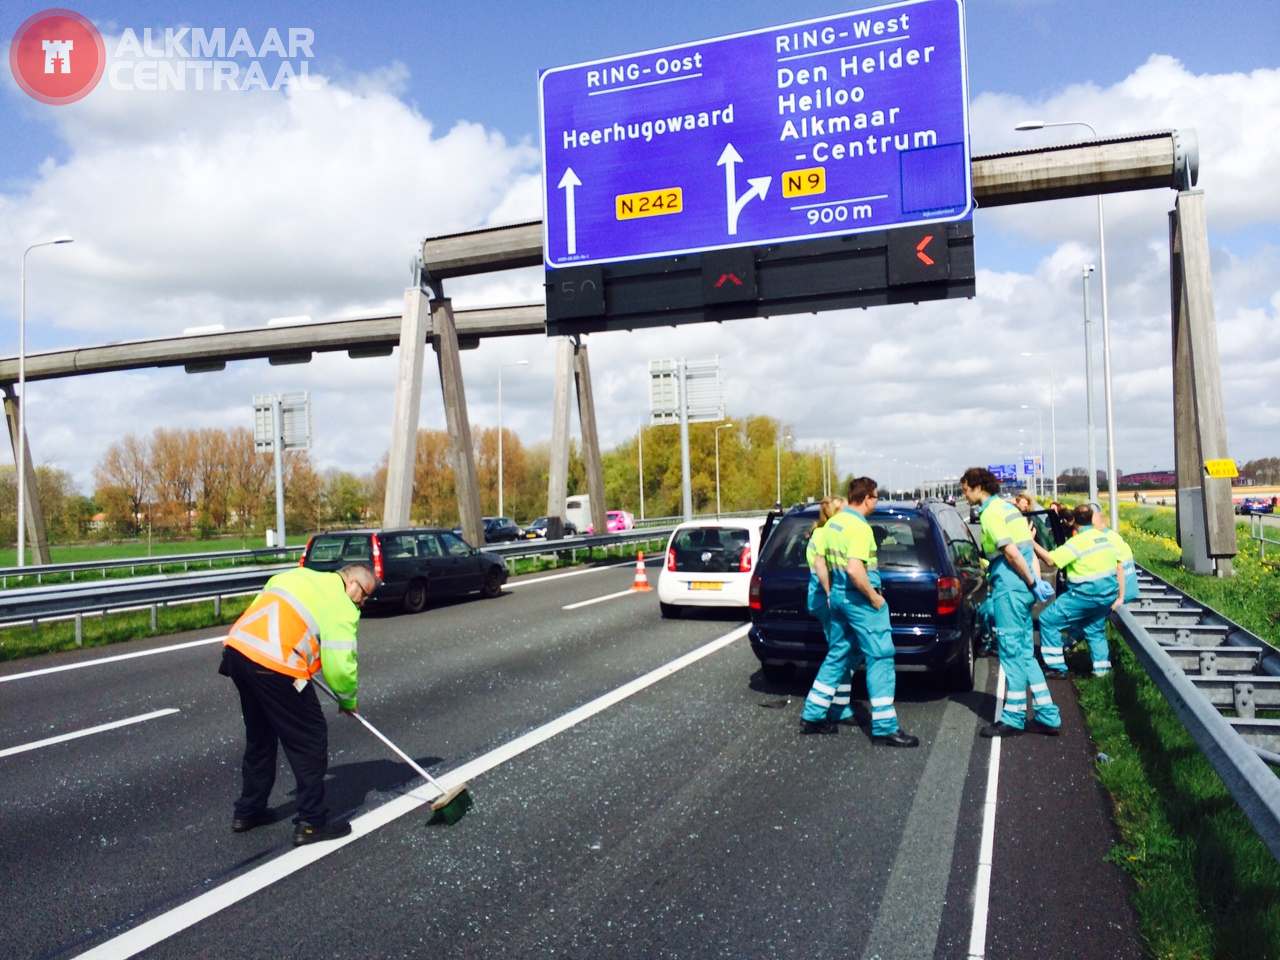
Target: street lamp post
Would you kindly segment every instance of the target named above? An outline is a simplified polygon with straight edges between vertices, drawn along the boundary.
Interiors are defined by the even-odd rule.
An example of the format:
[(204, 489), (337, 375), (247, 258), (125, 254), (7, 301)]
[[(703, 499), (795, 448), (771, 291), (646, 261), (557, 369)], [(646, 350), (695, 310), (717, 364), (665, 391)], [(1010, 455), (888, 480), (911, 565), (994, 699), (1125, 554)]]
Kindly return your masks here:
[(639, 512), (641, 521), (645, 519), (644, 484), (643, 457), (643, 434), (644, 426), (642, 425), (638, 432), (638, 470), (639, 492)]
[(527, 366), (529, 362), (526, 358), (516, 361), (499, 365), (498, 374), (498, 499), (497, 515), (500, 517), (504, 516), (504, 465), (502, 411), (502, 372), (505, 367)]
[(74, 239), (68, 235), (47, 240), (35, 242), (26, 248), (20, 260), (20, 300), (18, 356), (18, 402), (16, 430), (18, 434), (17, 477), (17, 566), (25, 567), (25, 541), (26, 519), (25, 513), (26, 445), (25, 419), (26, 413), (25, 378), (26, 262), (27, 254), (39, 247), (71, 243)]
[(780, 430), (776, 445), (776, 493), (775, 508), (781, 510), (781, 461), (782, 443), (794, 439), (788, 431), (784, 436), (784, 432)]
[(715, 447), (715, 473), (716, 495), (716, 513), (718, 518), (721, 512), (720, 479), (719, 434), (721, 430), (733, 427), (733, 423), (729, 422), (716, 427), (714, 431)]
[[(1097, 197), (1098, 238), (1099, 246), (1099, 274), (1101, 294), (1103, 346), (1104, 406), (1107, 435), (1107, 468), (1110, 505), (1110, 521), (1112, 529), (1119, 529), (1118, 501), (1111, 358), (1106, 254), (1103, 198), (1100, 192)], [(1022, 131), (1037, 130), (1049, 127), (1080, 126), (1086, 128), (1096, 140), (1098, 135), (1094, 127), (1085, 121), (1026, 121), (1016, 124), (1015, 130)]]
[(1096, 268), (1091, 264), (1086, 264), (1082, 268), (1085, 362), (1085, 382), (1087, 425), (1087, 459), (1089, 500), (1096, 503), (1098, 498), (1097, 485), (1095, 426), (1093, 395), (1091, 324), (1089, 309), (1089, 276)]

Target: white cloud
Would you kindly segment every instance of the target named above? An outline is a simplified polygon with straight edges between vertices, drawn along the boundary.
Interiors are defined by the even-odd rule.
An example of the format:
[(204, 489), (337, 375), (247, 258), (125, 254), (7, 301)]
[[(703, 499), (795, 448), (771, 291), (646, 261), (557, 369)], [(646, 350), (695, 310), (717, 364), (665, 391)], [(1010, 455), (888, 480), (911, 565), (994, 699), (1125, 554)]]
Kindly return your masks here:
[[(423, 235), (539, 217), (541, 184), (535, 149), (472, 121), (441, 131), (403, 99), (405, 68), (394, 68), (285, 94), (123, 94), (101, 89), (78, 105), (31, 115), (55, 123), (67, 157), (45, 162), (0, 200), (0, 274), (12, 276), (22, 242), (57, 231), (75, 234), (76, 245), (32, 257), (31, 348), (167, 334), (195, 324), (257, 325), (270, 316), (305, 313), (320, 317), (399, 307), (410, 255)], [(940, 471), (1011, 458), (1038, 438), (1037, 406), (1049, 444), (1047, 363), (1054, 363), (1060, 467), (1084, 464), (1084, 393), (1080, 264), (1097, 259), (1093, 203), (1076, 200), (978, 212), (979, 294), (974, 300), (590, 336), (601, 436), (610, 445), (632, 435), (647, 413), (645, 364), (650, 357), (721, 355), (732, 414), (766, 413), (781, 417), (803, 441), (838, 440), (841, 468), (883, 471)], [(1277, 452), (1280, 291), (1272, 265), (1276, 250), (1247, 241), (1248, 231), (1280, 221), (1280, 196), (1265, 180), (1266, 163), (1280, 151), (1280, 70), (1197, 76), (1172, 59), (1156, 56), (1113, 87), (1071, 86), (1040, 100), (986, 93), (972, 104), (976, 147), (980, 152), (1049, 141), (1054, 134), (1016, 135), (1009, 128), (1024, 117), (1091, 119), (1104, 134), (1171, 126), (1198, 128), (1211, 229), (1247, 239), (1214, 250), (1215, 294), (1232, 451), (1242, 459)], [(316, 461), (368, 470), (388, 446), (395, 358), (353, 361), (338, 353), (295, 368), (243, 362), (220, 374), (189, 376), (175, 370), (109, 375), (31, 386), (33, 451), (87, 481), (104, 446), (122, 433), (163, 426), (248, 424), (250, 395), (271, 389), (311, 389), (316, 409)], [(1166, 214), (1173, 194), (1156, 191), (1107, 198), (1110, 287), (1119, 449), (1122, 469), (1172, 463)], [(504, 418), (531, 441), (548, 434), (553, 345), (544, 338), (490, 340), (463, 358), (473, 424), (495, 423), (497, 364), (524, 357), (531, 365), (504, 373)], [(542, 274), (526, 270), (448, 284), (458, 306), (540, 299)], [(1026, 238), (1046, 246), (1032, 267), (1018, 271), (983, 254)], [(428, 363), (422, 425), (443, 426), (434, 364)]]

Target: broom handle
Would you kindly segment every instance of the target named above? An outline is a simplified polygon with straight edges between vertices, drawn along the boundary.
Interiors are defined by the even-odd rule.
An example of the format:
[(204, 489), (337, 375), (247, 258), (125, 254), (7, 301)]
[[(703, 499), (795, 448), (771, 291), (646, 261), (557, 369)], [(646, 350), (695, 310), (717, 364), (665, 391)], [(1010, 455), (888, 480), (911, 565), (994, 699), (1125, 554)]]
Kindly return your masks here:
[[(362, 715), (357, 711), (349, 711), (364, 727), (442, 794), (446, 792), (442, 785), (414, 760), (375, 727)], [(340, 702), (336, 694), (322, 681), (313, 676), (313, 681), (336, 702)]]

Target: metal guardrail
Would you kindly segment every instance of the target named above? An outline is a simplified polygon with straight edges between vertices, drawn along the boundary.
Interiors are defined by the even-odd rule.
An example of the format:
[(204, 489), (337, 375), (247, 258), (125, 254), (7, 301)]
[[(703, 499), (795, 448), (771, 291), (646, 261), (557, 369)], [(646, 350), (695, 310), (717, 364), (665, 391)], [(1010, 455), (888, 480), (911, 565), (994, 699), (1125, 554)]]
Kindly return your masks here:
[[(156, 626), (157, 606), (178, 601), (214, 600), (217, 607), (222, 598), (257, 592), (274, 573), (291, 568), (291, 563), (244, 569), (174, 575), (163, 575), (68, 585), (50, 585), (9, 590), (0, 596), (0, 626), (56, 619), (75, 619), (77, 644), (81, 641), (84, 616), (123, 610), (151, 608), (152, 628)], [(665, 538), (672, 528), (660, 528), (553, 541), (537, 540), (485, 546), (482, 551), (510, 559), (526, 556), (567, 553)]]
[(1265, 560), (1265, 549), (1268, 544), (1280, 547), (1280, 515), (1256, 513), (1252, 513), (1248, 516), (1250, 537), (1258, 542), (1260, 559)]
[(157, 567), (182, 564), (186, 570), (193, 563), (228, 561), (291, 557), (296, 557), (303, 549), (302, 545), (274, 548), (261, 548), (141, 557), (106, 559), (17, 567), (0, 567), (0, 587), (7, 587), (9, 577), (22, 578), (34, 576), (39, 584), (46, 575), (69, 574), (74, 582), (76, 572), (113, 569)]
[(1280, 780), (1266, 763), (1280, 763), (1280, 720), (1257, 717), (1258, 708), (1280, 710), (1280, 650), (1141, 567), (1139, 602), (1127, 604), (1112, 617), (1115, 625), (1276, 859), (1280, 861)]

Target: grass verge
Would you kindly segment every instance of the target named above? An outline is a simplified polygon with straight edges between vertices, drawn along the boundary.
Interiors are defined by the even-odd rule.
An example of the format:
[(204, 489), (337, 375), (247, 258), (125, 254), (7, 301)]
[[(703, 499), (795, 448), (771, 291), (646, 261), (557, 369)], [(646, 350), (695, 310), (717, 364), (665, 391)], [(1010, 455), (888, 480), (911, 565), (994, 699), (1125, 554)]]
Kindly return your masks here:
[[(1111, 761), (1097, 765), (1098, 777), (1111, 795), (1120, 838), (1110, 857), (1131, 875), (1135, 885), (1135, 909), (1152, 956), (1164, 960), (1280, 960), (1280, 868), (1122, 638), (1111, 629), (1113, 673), (1107, 678), (1078, 680), (1080, 703), (1096, 745)], [(1137, 510), (1123, 531), (1140, 563), (1242, 624), (1275, 640), (1275, 622), (1270, 619), (1280, 597), (1276, 574), (1263, 568), (1245, 540), (1236, 565), (1238, 576), (1230, 580), (1196, 577), (1180, 570), (1176, 544), (1169, 539), (1168, 518)]]
[[(73, 620), (0, 628), (0, 662), (77, 648)], [(158, 608), (156, 636), (232, 623), (248, 605), (252, 596), (223, 599), (220, 615), (215, 614), (213, 601), (209, 601)], [(509, 568), (514, 576), (588, 564), (635, 557), (635, 551), (663, 545), (665, 537), (637, 544), (617, 545), (589, 550), (585, 548), (554, 554), (512, 558)], [(83, 618), (83, 647), (98, 647), (151, 635), (149, 611), (131, 611)]]

